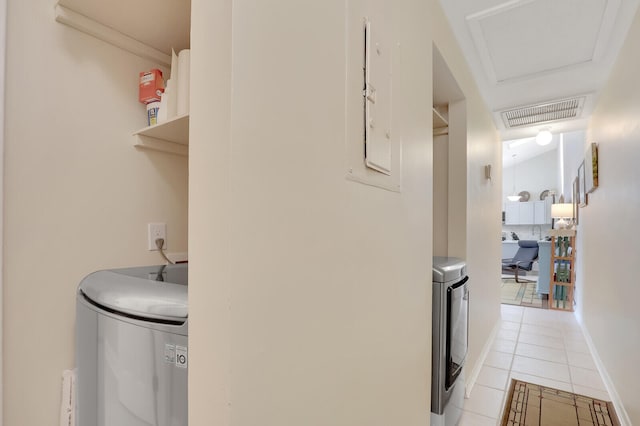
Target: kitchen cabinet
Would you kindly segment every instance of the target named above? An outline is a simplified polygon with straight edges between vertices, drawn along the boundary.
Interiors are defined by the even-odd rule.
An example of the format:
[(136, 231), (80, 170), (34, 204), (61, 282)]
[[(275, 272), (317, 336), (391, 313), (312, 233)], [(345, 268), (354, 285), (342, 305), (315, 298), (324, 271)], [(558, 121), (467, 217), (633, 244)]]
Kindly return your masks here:
[(518, 225), (549, 224), (551, 223), (550, 212), (550, 204), (545, 200), (540, 201), (526, 202), (509, 202), (505, 204), (505, 225)]
[(516, 225), (520, 224), (520, 211), (519, 202), (508, 202), (505, 206), (505, 225)]
[(535, 222), (534, 215), (534, 204), (530, 202), (519, 202), (519, 220), (520, 224), (532, 224)]
[(533, 212), (534, 210), (533, 219), (533, 224), (546, 224), (547, 216), (545, 212), (545, 210), (546, 206), (544, 201), (537, 201), (533, 202)]

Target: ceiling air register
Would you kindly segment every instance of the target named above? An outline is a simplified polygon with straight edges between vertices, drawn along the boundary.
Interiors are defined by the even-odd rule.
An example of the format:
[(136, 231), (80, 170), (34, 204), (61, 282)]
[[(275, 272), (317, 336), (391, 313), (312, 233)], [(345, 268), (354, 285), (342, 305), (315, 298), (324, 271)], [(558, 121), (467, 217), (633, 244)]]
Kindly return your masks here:
[(567, 99), (557, 101), (537, 104), (506, 110), (501, 112), (502, 119), (506, 128), (513, 128), (557, 121), (579, 118), (583, 108), (586, 96)]

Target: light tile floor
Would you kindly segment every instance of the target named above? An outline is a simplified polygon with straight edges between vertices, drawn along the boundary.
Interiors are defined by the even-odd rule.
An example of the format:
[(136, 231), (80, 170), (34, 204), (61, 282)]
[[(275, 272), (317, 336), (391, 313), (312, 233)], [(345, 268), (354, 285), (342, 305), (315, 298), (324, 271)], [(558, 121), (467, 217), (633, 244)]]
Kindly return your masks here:
[(510, 382), (514, 378), (605, 400), (610, 399), (588, 348), (580, 327), (572, 313), (508, 305), (501, 305), (501, 328), (485, 361), (469, 398), (465, 400), (463, 413), (458, 426), (495, 425), (499, 422)]

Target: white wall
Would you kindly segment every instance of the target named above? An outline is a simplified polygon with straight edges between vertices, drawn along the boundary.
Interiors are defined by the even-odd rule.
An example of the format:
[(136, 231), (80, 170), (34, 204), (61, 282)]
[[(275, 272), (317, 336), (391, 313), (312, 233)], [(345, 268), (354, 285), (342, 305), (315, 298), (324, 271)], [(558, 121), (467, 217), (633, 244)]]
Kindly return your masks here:
[(577, 175), (577, 171), (580, 164), (584, 158), (584, 151), (586, 131), (575, 131), (563, 134), (562, 150), (558, 149), (558, 161), (559, 167), (562, 167), (562, 172), (564, 175), (564, 184), (561, 180), (560, 175), (561, 171), (558, 172), (558, 187), (565, 196), (565, 201), (569, 202), (573, 200), (573, 183), (574, 179)]
[(637, 224), (640, 213), (640, 133), (640, 84), (638, 77), (640, 70), (640, 59), (637, 54), (640, 47), (640, 16), (638, 13), (607, 85), (598, 99), (587, 135), (587, 143), (595, 142), (599, 144), (599, 188), (589, 196), (589, 206), (580, 209), (580, 224), (578, 230), (578, 261), (583, 273), (578, 278), (577, 311), (592, 337), (598, 352), (623, 402), (631, 424), (640, 424), (640, 368), (636, 358), (640, 350), (640, 311), (637, 306), (640, 295), (636, 267), (640, 253), (637, 242), (640, 238), (640, 229)]
[(448, 155), (449, 151), (448, 144), (450, 138), (446, 135), (433, 137), (433, 181), (434, 179), (433, 191), (433, 256), (448, 256), (448, 230), (449, 226), (448, 205), (448, 193), (449, 187), (448, 183), (449, 159)]
[(430, 386), (432, 203), (431, 42), (435, 40), (467, 98), (469, 157), (466, 173), (468, 210), (474, 213), (467, 221), (469, 271), (473, 278), (470, 365), (474, 364), (499, 314), (499, 268), (487, 268), (499, 255), (500, 184), (484, 180), (484, 163), (499, 164), (500, 148), (493, 124), (436, 1), (403, 0), (395, 3), (388, 17), (394, 42), (400, 42), (401, 67), (394, 70), (394, 138), (402, 138), (402, 193), (393, 192), (347, 180), (346, 144), (359, 142), (345, 137), (360, 126), (361, 114), (345, 114), (345, 105), (362, 87), (345, 86), (347, 67), (358, 67), (359, 55), (347, 55), (347, 47), (361, 30), (362, 16), (348, 14), (345, 1), (305, 2), (294, 0), (271, 2), (192, 0), (192, 83), (203, 89), (192, 95), (190, 154), (190, 424), (277, 425), (428, 425)]
[(53, 426), (58, 424), (62, 370), (74, 367), (75, 290), (82, 276), (101, 268), (161, 263), (158, 254), (146, 251), (146, 222), (163, 221), (168, 224), (168, 251), (185, 251), (187, 231), (187, 162), (185, 158), (138, 151), (132, 146), (132, 132), (145, 126), (145, 109), (137, 100), (138, 71), (153, 68), (153, 64), (55, 22), (50, 0), (10, 1), (8, 11), (6, 113), (4, 191), (4, 364), (4, 426)]
[(543, 190), (558, 190), (558, 166), (557, 151), (553, 150), (542, 154), (517, 164), (514, 166), (505, 168), (503, 172), (503, 176), (502, 199), (504, 203), (508, 202), (507, 195), (512, 195), (514, 188), (514, 178), (515, 180), (515, 192), (527, 191), (531, 194), (529, 201), (533, 201), (540, 200), (540, 195)]
[[(464, 95), (466, 101), (455, 103), (454, 108), (466, 108), (467, 156), (466, 172), (461, 170), (459, 174), (449, 173), (449, 186), (452, 187), (452, 176), (465, 177), (467, 182), (455, 184), (456, 187), (466, 187), (467, 196), (466, 200), (457, 200), (457, 206), (465, 205), (466, 211), (466, 254), (470, 283), (471, 298), (470, 305), (470, 321), (469, 352), (467, 360), (467, 372), (471, 372), (480, 360), (480, 354), (500, 314), (500, 264), (494, 260), (501, 258), (501, 246), (500, 237), (501, 227), (500, 214), (502, 207), (501, 197), (502, 183), (502, 147), (490, 114), (486, 108), (467, 65), (438, 1), (431, 1), (431, 22), (430, 37), (442, 55)], [(449, 241), (461, 241), (460, 229), (449, 229)], [(484, 166), (488, 164), (492, 164), (493, 176), (492, 180), (485, 180)], [(450, 246), (449, 253), (455, 253)], [(474, 378), (468, 375), (468, 380)]]

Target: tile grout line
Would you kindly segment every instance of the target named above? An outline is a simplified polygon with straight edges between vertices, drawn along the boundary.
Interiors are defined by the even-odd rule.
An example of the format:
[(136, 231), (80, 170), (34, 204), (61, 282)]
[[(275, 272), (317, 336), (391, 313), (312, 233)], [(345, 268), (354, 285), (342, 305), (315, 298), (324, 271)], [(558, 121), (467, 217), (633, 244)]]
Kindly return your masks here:
[(508, 392), (512, 378), (513, 370), (512, 370), (519, 342), (520, 334), (522, 327), (525, 312), (525, 308), (523, 307), (521, 314), (515, 343), (514, 348), (509, 366), (505, 387), (503, 390), (503, 396), (499, 411), (497, 420), (500, 421), (501, 418), (507, 404)]
[[(521, 374), (525, 376), (538, 377), (542, 380), (559, 382), (569, 386), (570, 392), (579, 393), (575, 387), (578, 386), (585, 391), (588, 397), (589, 391), (610, 393), (607, 385), (602, 376), (583, 330), (577, 321), (577, 330), (572, 321), (556, 315), (551, 317), (557, 321), (544, 321), (549, 324), (540, 326), (546, 329), (556, 331), (559, 335), (553, 335), (533, 333), (527, 333), (525, 325), (538, 326), (536, 313), (537, 308), (521, 307), (517, 321), (513, 321), (514, 317), (514, 311), (508, 312), (509, 319), (500, 318), (500, 329), (508, 322), (511, 327), (517, 323), (517, 328), (505, 329), (516, 333), (510, 361), (506, 369), (489, 365), (483, 362), (483, 367), (491, 367), (495, 370), (507, 371), (507, 380), (502, 390), (490, 385), (481, 385), (485, 388), (503, 392), (501, 407), (495, 419), (479, 412), (466, 410), (468, 413), (490, 418), (499, 422), (507, 402), (507, 395), (511, 379), (514, 374)], [(569, 383), (554, 376), (549, 377), (523, 372), (514, 372), (515, 356), (528, 359), (549, 363), (560, 366), (564, 365), (567, 370)], [(563, 355), (564, 359), (560, 361), (540, 358), (533, 355), (522, 355), (517, 353), (522, 344), (537, 348), (528, 348), (535, 354), (539, 347), (544, 353), (544, 350), (555, 351), (558, 356)], [(589, 385), (575, 384), (576, 374), (580, 375), (582, 370), (589, 374), (595, 373), (604, 384), (605, 390)], [(545, 346), (535, 343), (521, 342), (524, 333), (562, 341), (562, 348)], [(572, 365), (569, 352), (575, 353), (589, 357), (592, 363), (596, 365), (596, 369)], [(570, 352), (568, 343), (573, 342), (583, 342), (590, 352), (584, 353), (576, 348), (580, 349), (578, 345), (573, 345)], [(592, 384), (588, 377), (582, 382)], [(508, 352), (494, 351), (505, 354)], [(502, 339), (509, 342), (511, 339)]]
[(569, 377), (570, 379), (572, 392), (575, 394), (576, 392), (575, 385), (574, 387), (573, 374), (570, 366), (569, 359), (569, 355), (567, 350), (566, 337), (566, 330), (563, 326), (563, 345), (565, 354), (567, 361), (567, 367), (569, 371)]

